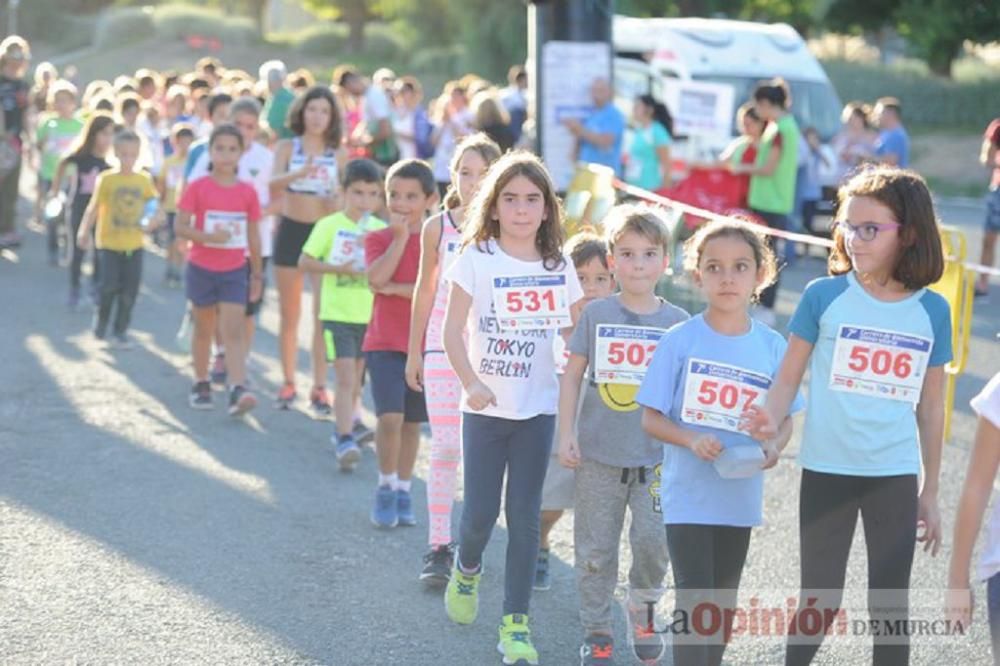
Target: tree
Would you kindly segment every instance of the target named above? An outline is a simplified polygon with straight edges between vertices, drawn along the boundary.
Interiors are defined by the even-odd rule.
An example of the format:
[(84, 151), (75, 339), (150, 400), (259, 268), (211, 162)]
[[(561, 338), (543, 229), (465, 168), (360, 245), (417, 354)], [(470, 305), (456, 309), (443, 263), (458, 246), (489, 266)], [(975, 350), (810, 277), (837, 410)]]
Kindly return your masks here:
[(382, 10), (382, 2), (378, 0), (302, 0), (303, 6), (318, 17), (333, 20), (340, 20), (347, 24), (349, 29), (349, 38), (348, 43), (351, 49), (362, 51), (364, 47), (366, 25), (373, 20), (384, 18)]
[(904, 0), (895, 14), (901, 25), (900, 32), (908, 39), (935, 74), (951, 77), (953, 61), (960, 55), (965, 41), (993, 41), (1000, 32), (1000, 13), (994, 0), (986, 1), (967, 0), (963, 2), (955, 2), (951, 0)]

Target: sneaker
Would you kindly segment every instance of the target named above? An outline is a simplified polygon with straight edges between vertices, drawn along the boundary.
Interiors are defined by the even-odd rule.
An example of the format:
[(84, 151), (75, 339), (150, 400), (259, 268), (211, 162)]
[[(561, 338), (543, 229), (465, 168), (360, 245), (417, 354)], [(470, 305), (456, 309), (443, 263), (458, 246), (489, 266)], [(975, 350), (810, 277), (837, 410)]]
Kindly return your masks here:
[(391, 529), (397, 527), (398, 521), (396, 491), (388, 485), (378, 486), (376, 493), (374, 505), (371, 514), (371, 521), (377, 528), (384, 529)]
[(474, 622), (478, 614), (478, 587), (482, 576), (482, 572), (470, 575), (461, 572), (458, 563), (459, 559), (455, 558), (455, 565), (445, 591), (445, 608), (448, 616), (454, 623), (468, 625)]
[(329, 392), (325, 387), (314, 387), (310, 393), (310, 400), (311, 408), (316, 418), (329, 418), (333, 412), (333, 402)]
[(294, 385), (285, 383), (279, 391), (276, 401), (277, 408), (284, 410), (289, 410), (296, 397), (297, 397)]
[(647, 609), (643, 607), (629, 609), (629, 615), (631, 630), (627, 636), (630, 647), (638, 660), (645, 663), (654, 663), (660, 660), (665, 651), (665, 644), (662, 634), (657, 632)]
[(214, 358), (210, 372), (210, 380), (212, 384), (225, 387), (227, 378), (227, 373), (224, 353), (217, 353)]
[(237, 417), (242, 415), (253, 409), (257, 403), (255, 396), (243, 386), (237, 385), (232, 388), (230, 392), (228, 412), (230, 416)]
[(133, 348), (133, 344), (129, 338), (124, 334), (115, 334), (112, 338), (110, 345), (112, 349), (121, 350), (128, 350)]
[(359, 446), (367, 444), (374, 440), (374, 431), (367, 427), (364, 423), (357, 419), (354, 423), (351, 434)]
[(420, 580), (432, 586), (444, 585), (449, 581), (454, 564), (454, 553), (451, 544), (433, 546), (423, 558), (424, 566), (420, 575)]
[(189, 353), (191, 349), (192, 325), (192, 316), (189, 308), (185, 312), (175, 338), (178, 349), (185, 353)]
[(509, 666), (515, 665), (520, 666), (535, 666), (539, 663), (537, 651), (531, 641), (527, 615), (521, 614), (510, 614), (503, 617), (499, 629), (499, 642), (497, 648), (503, 657), (502, 663)]
[(549, 590), (551, 586), (549, 567), (549, 549), (540, 549), (536, 563), (535, 577), (533, 585), (533, 589), (537, 591), (542, 591)]
[(411, 492), (397, 489), (396, 494), (396, 503), (398, 522), (399, 526), (415, 526), (417, 522), (413, 512)]
[(192, 408), (200, 410), (207, 410), (212, 409), (213, 405), (210, 382), (206, 381), (196, 382), (191, 390), (189, 398), (189, 403)]
[(335, 434), (330, 438), (335, 447), (335, 453), (341, 472), (352, 472), (361, 458), (361, 450), (350, 435), (341, 437)]
[(597, 634), (587, 636), (583, 644), (580, 649), (580, 662), (581, 666), (595, 666), (599, 665), (606, 666), (614, 663), (613, 658), (613, 640), (611, 636)]

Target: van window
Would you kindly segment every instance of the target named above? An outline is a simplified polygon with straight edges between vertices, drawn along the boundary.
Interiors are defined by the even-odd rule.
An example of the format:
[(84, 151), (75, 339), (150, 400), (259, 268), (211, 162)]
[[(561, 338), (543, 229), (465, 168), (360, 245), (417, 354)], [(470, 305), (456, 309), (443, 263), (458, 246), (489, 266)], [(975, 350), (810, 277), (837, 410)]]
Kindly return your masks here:
[[(792, 112), (801, 129), (812, 126), (817, 129), (824, 142), (829, 142), (840, 129), (841, 102), (831, 84), (824, 82), (809, 82), (788, 80), (792, 96)], [(734, 103), (738, 106), (750, 99), (753, 89), (760, 79), (749, 77), (706, 76), (694, 78), (698, 80), (732, 85), (734, 89)], [(740, 132), (736, 126), (734, 112), (733, 136)]]

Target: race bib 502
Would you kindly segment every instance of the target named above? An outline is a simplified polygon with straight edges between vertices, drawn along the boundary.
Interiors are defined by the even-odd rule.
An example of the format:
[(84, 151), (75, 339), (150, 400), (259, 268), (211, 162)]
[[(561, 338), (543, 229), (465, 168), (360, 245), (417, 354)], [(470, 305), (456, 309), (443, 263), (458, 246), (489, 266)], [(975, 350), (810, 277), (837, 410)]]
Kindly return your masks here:
[(656, 350), (657, 345), (666, 329), (652, 327), (598, 324), (596, 328), (594, 380), (597, 383), (612, 383), (640, 385)]

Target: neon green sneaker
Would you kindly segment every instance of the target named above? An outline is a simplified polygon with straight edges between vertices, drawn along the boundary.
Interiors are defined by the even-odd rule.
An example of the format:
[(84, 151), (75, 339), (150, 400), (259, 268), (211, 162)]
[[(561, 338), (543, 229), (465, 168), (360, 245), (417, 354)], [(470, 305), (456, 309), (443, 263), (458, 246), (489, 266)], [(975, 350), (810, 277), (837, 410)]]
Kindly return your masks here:
[(460, 624), (470, 624), (474, 622), (478, 614), (478, 588), (482, 573), (470, 575), (462, 573), (458, 567), (456, 557), (456, 563), (445, 591), (445, 605), (448, 616), (453, 622)]
[(535, 666), (539, 663), (537, 651), (531, 641), (527, 615), (521, 614), (510, 614), (503, 617), (499, 630), (499, 641), (497, 649), (503, 656), (502, 663), (509, 666)]

